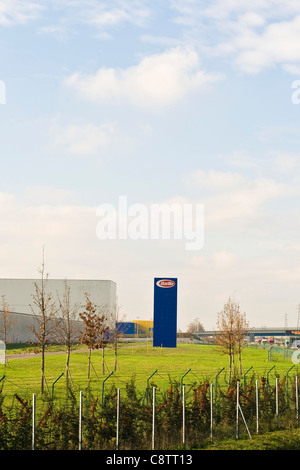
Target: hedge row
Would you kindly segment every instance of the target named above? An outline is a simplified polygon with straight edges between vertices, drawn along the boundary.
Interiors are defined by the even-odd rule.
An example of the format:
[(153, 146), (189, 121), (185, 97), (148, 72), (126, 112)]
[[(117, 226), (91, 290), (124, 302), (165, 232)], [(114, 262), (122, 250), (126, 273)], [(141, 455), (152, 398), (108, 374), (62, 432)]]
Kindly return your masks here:
[[(64, 399), (54, 400), (48, 397), (38, 397), (38, 405), (36, 410), (34, 440), (36, 450), (77, 450), (79, 443), (79, 397), (68, 387)], [(114, 385), (104, 396), (103, 407), (99, 396), (94, 396), (88, 387), (83, 393), (82, 432), (82, 450), (116, 449), (116, 423), (117, 391)], [(151, 449), (153, 409), (151, 392), (147, 400), (141, 398), (137, 390), (133, 377), (120, 396), (120, 414), (119, 437), (121, 449)], [(0, 391), (0, 450), (28, 450), (32, 448), (33, 429), (32, 408), (32, 398), (15, 395), (11, 401)], [(285, 378), (278, 382), (278, 402), (276, 408), (276, 391), (274, 386), (269, 386), (263, 376), (259, 381), (259, 402), (258, 413), (260, 433), (273, 430), (277, 427), (283, 428), (297, 425), (295, 383), (291, 383), (287, 390)], [(155, 444), (157, 449), (180, 448), (182, 444), (182, 434), (183, 412), (181, 388), (178, 382), (170, 381), (169, 389), (157, 395), (155, 410)], [(186, 444), (188, 448), (202, 448), (211, 438), (211, 391), (209, 382), (189, 384), (186, 388), (185, 418)], [(213, 435), (214, 441), (235, 436), (237, 395), (236, 378), (225, 389), (218, 387), (213, 390)], [(240, 405), (250, 431), (256, 433), (257, 413), (256, 380), (253, 376), (246, 384), (240, 383), (239, 389)], [(275, 412), (280, 409), (279, 422)], [(241, 423), (241, 432), (246, 432)]]

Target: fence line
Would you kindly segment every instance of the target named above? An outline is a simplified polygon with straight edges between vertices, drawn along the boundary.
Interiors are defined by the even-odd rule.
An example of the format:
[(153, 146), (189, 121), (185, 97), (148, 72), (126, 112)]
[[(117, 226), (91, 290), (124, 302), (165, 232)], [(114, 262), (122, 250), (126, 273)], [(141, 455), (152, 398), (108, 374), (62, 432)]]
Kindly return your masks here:
[[(216, 372), (215, 370), (210, 369), (198, 371), (199, 378), (197, 375), (197, 370), (192, 372), (185, 377), (185, 383), (193, 386), (200, 378), (204, 381), (215, 381), (215, 386), (228, 386), (228, 375), (224, 366), (220, 371)], [(13, 393), (17, 389), (23, 390), (29, 392), (39, 390), (39, 384), (29, 377), (23, 380), (19, 383), (5, 375), (1, 382), (1, 387), (5, 381), (5, 391)], [(70, 386), (72, 386), (74, 391), (82, 390), (87, 387), (91, 387), (98, 388), (102, 381), (103, 388), (108, 377), (101, 377), (83, 381), (82, 377), (77, 377), (77, 381), (74, 373)], [(158, 386), (159, 390), (163, 388), (159, 385), (164, 381), (168, 383), (179, 381), (183, 378), (178, 371), (157, 371), (153, 380)], [(59, 379), (65, 374), (61, 373), (56, 379), (51, 378), (49, 382), (53, 384), (47, 389), (48, 393), (54, 393), (54, 385), (55, 387), (55, 393), (58, 394), (65, 388), (64, 385), (67, 381), (67, 373), (66, 380)], [(120, 387), (126, 387), (126, 378), (132, 377), (132, 375), (123, 375), (112, 373), (108, 384), (120, 384)], [(287, 374), (287, 388), (289, 385), (289, 377), (284, 367), (273, 366), (266, 375), (269, 382), (269, 373), (273, 369), (272, 378), (275, 383), (275, 378), (276, 374)], [(149, 378), (146, 371), (142, 373), (138, 372), (133, 374), (139, 383), (141, 389)], [(254, 375), (258, 373), (262, 374), (266, 373), (267, 367), (255, 368), (251, 366), (248, 370), (247, 381), (250, 369)], [(244, 381), (246, 381), (246, 372), (244, 375)]]
[[(178, 428), (178, 439), (185, 448), (189, 440), (188, 430), (190, 426), (194, 426), (191, 413), (199, 413), (199, 420), (204, 419), (202, 413), (206, 413), (207, 425), (203, 425), (203, 431), (200, 426), (200, 435), (204, 431), (209, 439), (209, 428), (211, 442), (215, 437), (215, 425), (219, 416), (219, 408), (222, 399), (224, 407), (226, 392), (215, 379), (209, 383), (189, 383), (177, 382), (177, 387), (170, 388), (169, 392), (160, 390), (157, 386), (147, 382), (147, 389), (149, 393), (150, 406), (144, 404), (145, 392), (138, 398), (141, 409), (152, 409), (151, 436), (149, 440), (149, 445), (152, 449), (159, 448), (159, 443), (162, 421), (160, 409), (166, 410), (166, 406), (173, 403), (177, 418), (181, 420), (178, 426), (171, 428), (170, 435), (175, 438), (174, 430)], [(249, 437), (252, 438), (250, 430), (253, 425), (258, 435), (260, 424), (260, 417), (264, 415), (264, 408), (260, 391), (264, 390), (269, 393), (271, 404), (270, 409), (273, 409), (273, 419), (277, 429), (282, 423), (282, 418), (286, 409), (291, 413), (294, 408), (296, 426), (299, 424), (299, 400), (298, 375), (294, 375), (294, 383), (290, 380), (290, 388), (286, 387), (284, 380), (280, 386), (278, 377), (275, 378), (275, 389), (271, 388), (268, 380), (259, 389), (259, 383), (256, 378), (252, 393), (253, 409), (247, 405), (246, 392), (248, 390), (244, 374), (240, 385), (240, 379), (236, 383), (236, 438), (239, 438), (239, 420), (241, 416)], [(122, 444), (122, 414), (120, 388), (114, 389), (112, 385), (112, 396), (107, 392), (101, 396), (101, 387), (97, 387), (101, 405), (101, 427), (103, 421), (105, 425), (113, 426), (115, 430), (114, 439), (116, 451)], [(78, 442), (77, 447), (80, 451), (85, 444), (88, 422), (84, 414), (84, 393), (81, 389), (79, 393), (78, 428)], [(35, 450), (43, 440), (37, 441), (36, 437), (41, 435), (41, 430), (35, 425), (38, 421), (36, 411), (37, 405), (35, 392), (33, 393), (31, 410), (32, 416), (31, 450)], [(196, 392), (201, 396), (206, 397), (207, 401), (200, 402), (207, 408), (196, 407), (194, 401)], [(49, 403), (54, 407), (54, 403), (61, 403), (58, 397), (58, 389), (54, 395), (52, 387), (52, 393), (49, 394)], [(53, 429), (49, 428), (49, 438), (54, 439), (54, 424)], [(169, 403), (165, 396), (169, 393), (174, 401)], [(176, 389), (178, 393), (178, 409), (176, 409)], [(85, 402), (87, 405), (89, 398), (87, 390), (85, 396)], [(288, 378), (289, 369), (283, 378), (288, 383)], [(247, 378), (248, 388), (253, 382)], [(0, 410), (3, 414), (3, 401), (2, 399)], [(111, 412), (107, 414), (107, 406), (111, 408)], [(7, 407), (11, 414), (12, 406)], [(55, 412), (54, 408), (50, 408), (50, 412)], [(43, 397), (40, 402), (46, 403)], [(152, 386), (152, 401), (150, 392)], [(3, 399), (3, 389), (0, 394)], [(162, 402), (165, 408), (161, 407)], [(200, 414), (199, 409), (203, 409)], [(143, 416), (143, 412), (138, 417)], [(246, 421), (250, 422), (250, 427)], [(168, 382), (172, 385), (172, 381)]]
[[(240, 399), (240, 381), (237, 379), (236, 388), (236, 439), (239, 439), (239, 416), (241, 416), (249, 437), (251, 440), (252, 437), (241, 406)], [(156, 446), (156, 415), (157, 411), (156, 388), (154, 385), (152, 388), (152, 436), (151, 447), (153, 451)], [(183, 383), (182, 390), (182, 443), (184, 449), (186, 445), (186, 387)], [(120, 388), (117, 389), (116, 414), (116, 450), (119, 450), (120, 446), (120, 426), (121, 422), (120, 407)], [(82, 450), (82, 435), (83, 429), (82, 425), (83, 411), (83, 394), (80, 390), (79, 397), (79, 421), (78, 446), (79, 450)], [(33, 392), (32, 399), (32, 450), (36, 450), (36, 443), (35, 439), (36, 429), (36, 396)], [(210, 412), (210, 440), (213, 441), (213, 432), (214, 428), (213, 423), (214, 398), (213, 387), (213, 383), (209, 383), (209, 388), (210, 404), (209, 402)], [(276, 428), (279, 424), (279, 385), (278, 378), (276, 378), (275, 395), (275, 412)], [(255, 383), (256, 421), (256, 431), (258, 434), (259, 428), (259, 396), (258, 379)], [(295, 385), (295, 396), (296, 402), (295, 406), (296, 414), (296, 421), (298, 425), (298, 376), (296, 376)]]

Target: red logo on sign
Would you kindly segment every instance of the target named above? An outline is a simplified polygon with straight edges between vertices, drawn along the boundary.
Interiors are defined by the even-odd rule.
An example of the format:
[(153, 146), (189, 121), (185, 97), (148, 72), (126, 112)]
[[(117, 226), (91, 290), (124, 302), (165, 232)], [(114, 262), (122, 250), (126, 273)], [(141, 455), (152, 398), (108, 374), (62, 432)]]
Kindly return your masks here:
[(169, 288), (175, 286), (175, 282), (171, 280), (165, 279), (161, 280), (160, 280), (156, 282), (156, 285), (159, 287), (165, 288)]

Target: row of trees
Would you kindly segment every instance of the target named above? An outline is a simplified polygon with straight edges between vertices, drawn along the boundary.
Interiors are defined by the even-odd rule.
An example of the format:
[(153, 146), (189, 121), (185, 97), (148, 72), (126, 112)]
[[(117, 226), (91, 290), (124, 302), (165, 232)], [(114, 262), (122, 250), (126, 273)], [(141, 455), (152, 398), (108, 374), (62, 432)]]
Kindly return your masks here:
[[(117, 367), (117, 349), (119, 333), (119, 307), (116, 305), (112, 307), (105, 305), (100, 307), (91, 301), (89, 293), (85, 293), (85, 304), (71, 303), (71, 290), (66, 280), (63, 295), (50, 293), (47, 287), (48, 275), (45, 270), (44, 256), (39, 270), (40, 280), (34, 283), (34, 292), (32, 296), (32, 304), (30, 305), (34, 319), (34, 323), (28, 327), (35, 339), (34, 344), (40, 348), (41, 356), (41, 393), (43, 394), (46, 383), (45, 374), (45, 353), (48, 345), (55, 343), (64, 345), (66, 349), (66, 373), (68, 378), (70, 374), (69, 367), (71, 351), (80, 343), (87, 346), (89, 352), (88, 357), (88, 379), (90, 378), (91, 364), (91, 354), (94, 349), (102, 349), (103, 374), (105, 365), (104, 351), (109, 339), (113, 344), (115, 355), (115, 371)], [(5, 344), (8, 339), (8, 332), (13, 326), (14, 321), (9, 313), (9, 305), (2, 295), (2, 321), (0, 327), (0, 332)]]
[[(69, 365), (71, 352), (75, 345), (79, 343), (86, 345), (89, 351), (88, 360), (88, 378), (90, 378), (91, 362), (91, 354), (93, 349), (102, 349), (102, 366), (104, 375), (105, 364), (104, 353), (107, 342), (107, 333), (113, 344), (115, 355), (115, 371), (117, 367), (117, 353), (120, 321), (119, 316), (119, 308), (116, 304), (112, 309), (107, 306), (98, 306), (91, 301), (89, 294), (85, 293), (85, 305), (72, 304), (70, 288), (66, 281), (63, 295), (56, 298), (47, 289), (48, 274), (45, 273), (44, 253), (42, 263), (39, 270), (40, 278), (39, 282), (34, 283), (34, 293), (32, 297), (33, 302), (31, 309), (36, 323), (29, 327), (35, 338), (35, 343), (39, 345), (41, 350), (41, 393), (44, 393), (45, 377), (45, 352), (48, 345), (55, 342), (64, 345), (67, 351), (66, 370), (69, 376)], [(229, 298), (222, 311), (218, 313), (217, 324), (218, 331), (216, 339), (222, 350), (229, 358), (229, 381), (236, 368), (242, 373), (242, 363), (241, 356), (244, 345), (244, 338), (248, 326), (245, 313), (240, 312), (240, 307), (238, 303)], [(9, 305), (2, 295), (2, 325), (0, 325), (0, 332), (4, 342), (7, 342), (7, 333), (12, 321), (9, 315)], [(197, 319), (189, 325), (187, 332), (204, 331), (202, 324)]]

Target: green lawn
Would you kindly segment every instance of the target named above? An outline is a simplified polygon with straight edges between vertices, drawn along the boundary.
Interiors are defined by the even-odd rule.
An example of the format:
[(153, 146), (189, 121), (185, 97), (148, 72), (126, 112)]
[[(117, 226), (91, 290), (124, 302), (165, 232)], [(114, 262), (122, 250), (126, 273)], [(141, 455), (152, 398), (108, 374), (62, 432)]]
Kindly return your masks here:
[(204, 448), (206, 450), (229, 450), (238, 451), (236, 450), (257, 451), (294, 450), (299, 450), (300, 446), (300, 429), (290, 429), (288, 430), (282, 430), (267, 432), (261, 435), (253, 435), (250, 440), (248, 436), (240, 439), (225, 439), (220, 442), (206, 444)]
[[(153, 372), (157, 371), (151, 380), (158, 387), (158, 391), (169, 387), (170, 378), (179, 382), (185, 373), (189, 371), (184, 378), (184, 384), (190, 384), (207, 380), (213, 382), (219, 371), (224, 368), (217, 380), (225, 382), (228, 371), (228, 358), (222, 354), (219, 348), (213, 345), (178, 344), (177, 348), (155, 348), (150, 343), (141, 345), (132, 345), (128, 344), (120, 346), (118, 350), (118, 368), (106, 382), (104, 386), (108, 387), (113, 384), (120, 389), (124, 388), (134, 375), (138, 391), (143, 394), (147, 384), (147, 380)], [(8, 362), (6, 366), (0, 364), (0, 378), (5, 375), (3, 390), (7, 393), (31, 393), (39, 391), (41, 375), (41, 358), (32, 352), (26, 359), (17, 359), (14, 353), (23, 351), (14, 349), (8, 352)], [(244, 374), (248, 369), (247, 378), (255, 372), (256, 377), (266, 376), (267, 372), (275, 365), (275, 367), (270, 374), (270, 381), (277, 373), (282, 376), (293, 366), (292, 362), (279, 357), (275, 362), (268, 362), (268, 349), (244, 348), (242, 357)], [(114, 351), (108, 347), (105, 351), (105, 374), (102, 373), (102, 351), (92, 351), (92, 358), (91, 381), (93, 390), (101, 392), (103, 381), (114, 368)], [(70, 370), (75, 390), (84, 390), (87, 386), (87, 375), (88, 355), (87, 351), (75, 351), (71, 353)], [(66, 354), (60, 354), (54, 355), (46, 354), (45, 374), (49, 390), (51, 393), (53, 383), (65, 370)], [(63, 388), (65, 381), (63, 376), (55, 384), (56, 393)], [(292, 374), (297, 373), (297, 367), (293, 368)]]

